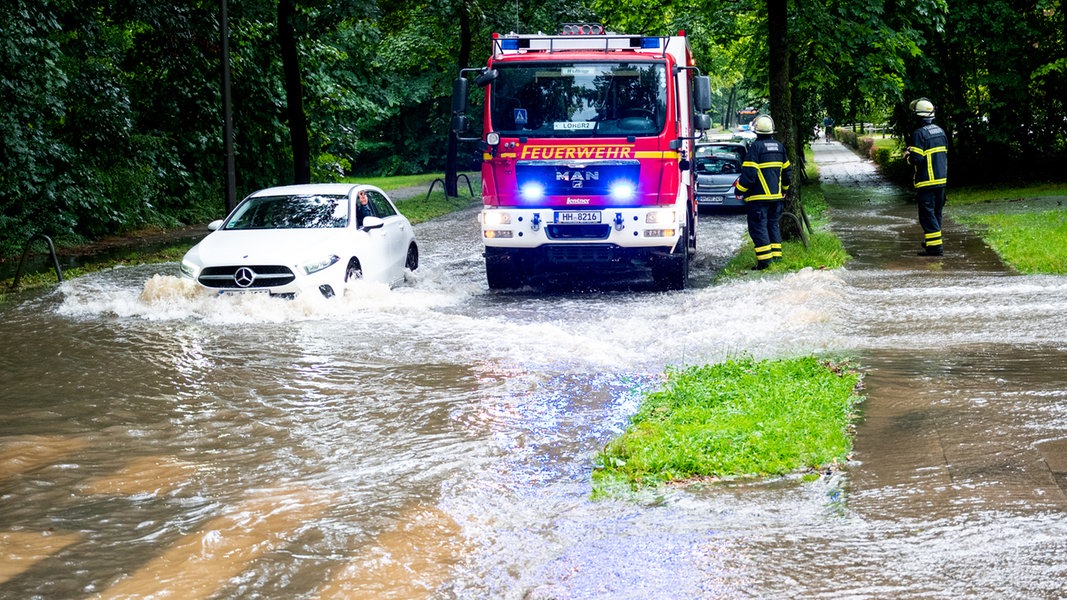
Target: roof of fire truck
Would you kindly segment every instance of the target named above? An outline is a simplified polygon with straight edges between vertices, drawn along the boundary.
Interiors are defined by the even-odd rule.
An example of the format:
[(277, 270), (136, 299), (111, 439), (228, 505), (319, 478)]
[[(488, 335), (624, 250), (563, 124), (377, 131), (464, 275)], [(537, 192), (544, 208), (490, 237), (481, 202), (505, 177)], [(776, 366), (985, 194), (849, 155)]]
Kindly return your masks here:
[(659, 52), (663, 55), (672, 54), (683, 63), (688, 62), (689, 54), (684, 31), (679, 31), (677, 36), (647, 36), (619, 34), (605, 31), (602, 26), (595, 24), (565, 24), (561, 34), (520, 34), (510, 33), (506, 35), (493, 34), (493, 58), (499, 58), (509, 55), (531, 54), (540, 55), (564, 52), (633, 52), (647, 54)]

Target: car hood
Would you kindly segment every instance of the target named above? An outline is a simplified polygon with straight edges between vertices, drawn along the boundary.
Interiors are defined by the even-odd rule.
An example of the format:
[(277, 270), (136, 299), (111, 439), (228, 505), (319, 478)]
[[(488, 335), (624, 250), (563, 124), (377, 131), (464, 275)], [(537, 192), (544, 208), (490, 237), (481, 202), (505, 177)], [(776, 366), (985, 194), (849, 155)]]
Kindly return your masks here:
[(214, 265), (265, 265), (269, 264), (294, 265), (302, 263), (309, 259), (315, 259), (331, 252), (336, 253), (345, 236), (359, 235), (349, 229), (338, 228), (334, 229), (250, 230), (219, 230), (208, 235), (191, 250), (205, 266)]

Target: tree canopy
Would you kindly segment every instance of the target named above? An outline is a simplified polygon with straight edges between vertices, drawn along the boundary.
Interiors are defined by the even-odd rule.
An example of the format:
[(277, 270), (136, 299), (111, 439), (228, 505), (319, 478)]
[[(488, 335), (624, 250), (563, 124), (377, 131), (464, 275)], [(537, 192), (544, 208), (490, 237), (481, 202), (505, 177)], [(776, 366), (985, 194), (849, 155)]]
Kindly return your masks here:
[[(686, 30), (700, 67), (715, 82), (715, 121), (733, 126), (736, 110), (748, 106), (786, 116), (799, 142), (827, 114), (838, 123), (887, 122), (901, 136), (913, 126), (905, 107), (916, 96), (931, 98), (952, 141), (952, 181), (1048, 177), (1067, 152), (1067, 15), (1060, 0), (697, 0), (686, 5), (658, 0), (451, 0), (397, 3), (371, 0), (228, 0), (237, 195), (265, 186), (291, 183), (305, 172), (314, 180), (441, 171), (444, 164), (450, 114), (451, 82), (460, 68), (485, 64), (491, 32), (555, 32), (563, 22), (599, 21), (615, 32), (665, 34)], [(145, 226), (171, 226), (214, 219), (224, 211), (224, 181), (220, 0), (189, 0), (174, 6), (140, 0), (8, 0), (0, 5), (0, 163), (0, 255), (13, 255), (34, 232), (77, 241)], [(789, 107), (772, 106), (768, 8), (785, 3)]]

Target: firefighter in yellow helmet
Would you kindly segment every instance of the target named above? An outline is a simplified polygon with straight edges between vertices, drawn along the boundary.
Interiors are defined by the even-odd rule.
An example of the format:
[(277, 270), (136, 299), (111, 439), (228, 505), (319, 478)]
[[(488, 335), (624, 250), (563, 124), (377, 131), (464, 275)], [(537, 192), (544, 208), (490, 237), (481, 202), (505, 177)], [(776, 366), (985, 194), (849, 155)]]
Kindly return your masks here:
[(945, 191), (947, 180), (947, 136), (943, 130), (933, 122), (935, 112), (933, 104), (927, 98), (921, 98), (910, 103), (910, 109), (920, 121), (920, 126), (912, 133), (909, 145), (905, 151), (904, 157), (914, 168), (913, 184), (916, 191), (916, 198), (918, 206), (918, 219), (924, 233), (920, 255), (929, 256), (943, 256), (942, 223), (942, 213), (946, 198)]
[(782, 240), (778, 223), (783, 210), (783, 201), (790, 185), (792, 169), (784, 145), (772, 137), (774, 133), (774, 122), (769, 115), (759, 115), (752, 123), (757, 137), (748, 150), (742, 165), (741, 175), (735, 184), (735, 197), (745, 200), (748, 219), (748, 230), (753, 242), (757, 263), (753, 270), (766, 269), (772, 261), (780, 260), (782, 255)]

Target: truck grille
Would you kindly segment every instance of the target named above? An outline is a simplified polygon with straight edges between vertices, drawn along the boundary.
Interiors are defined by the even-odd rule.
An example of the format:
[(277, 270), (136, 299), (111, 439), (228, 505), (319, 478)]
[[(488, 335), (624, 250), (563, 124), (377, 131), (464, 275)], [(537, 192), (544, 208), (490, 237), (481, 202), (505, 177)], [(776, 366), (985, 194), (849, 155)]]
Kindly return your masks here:
[(200, 284), (210, 288), (223, 289), (254, 289), (274, 287), (285, 285), (294, 281), (295, 275), (288, 267), (277, 265), (258, 265), (250, 266), (239, 265), (235, 266), (205, 267), (198, 278)]
[(611, 225), (595, 224), (597, 225), (550, 225), (546, 226), (546, 234), (549, 239), (558, 240), (599, 240), (608, 238), (611, 231)]
[(556, 264), (572, 264), (607, 263), (616, 261), (618, 258), (613, 246), (607, 245), (562, 245), (546, 247), (546, 257), (549, 262)]

